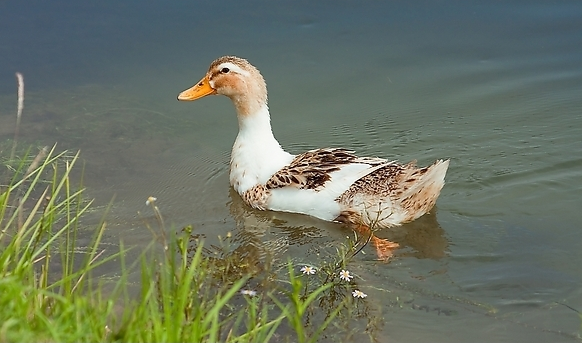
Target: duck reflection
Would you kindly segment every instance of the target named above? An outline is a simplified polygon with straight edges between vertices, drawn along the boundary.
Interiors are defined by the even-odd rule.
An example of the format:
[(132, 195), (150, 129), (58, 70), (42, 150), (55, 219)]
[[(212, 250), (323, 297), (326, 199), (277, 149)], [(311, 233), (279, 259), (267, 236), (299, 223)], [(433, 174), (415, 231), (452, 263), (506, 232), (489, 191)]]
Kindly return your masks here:
[[(331, 223), (323, 221), (304, 215), (280, 212), (262, 211), (254, 210), (244, 204), (234, 190), (230, 189), (229, 210), (236, 224), (236, 240), (239, 244), (247, 245), (247, 249), (259, 251), (261, 256), (269, 254), (276, 256), (287, 254), (293, 257), (324, 253), (327, 249), (334, 250), (348, 238), (354, 239), (361, 244), (369, 240), (369, 233), (354, 233), (351, 229), (340, 223)], [(421, 259), (439, 259), (447, 255), (449, 242), (445, 236), (445, 232), (438, 222), (435, 207), (431, 212), (412, 222), (396, 227), (374, 231), (373, 235), (379, 238), (398, 243), (399, 247), (394, 252), (394, 258), (407, 257), (415, 257)], [(373, 251), (374, 247), (370, 245), (363, 248), (362, 252), (371, 258), (375, 258)]]

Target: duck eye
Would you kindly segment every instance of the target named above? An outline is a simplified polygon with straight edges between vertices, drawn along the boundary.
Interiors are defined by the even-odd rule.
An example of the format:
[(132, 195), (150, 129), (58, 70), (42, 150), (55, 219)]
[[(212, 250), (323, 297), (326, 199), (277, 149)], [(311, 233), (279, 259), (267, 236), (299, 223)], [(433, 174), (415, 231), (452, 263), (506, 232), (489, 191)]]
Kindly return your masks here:
[(230, 71), (229, 68), (223, 67), (225, 68), (223, 68), (219, 71), (224, 74), (228, 73)]

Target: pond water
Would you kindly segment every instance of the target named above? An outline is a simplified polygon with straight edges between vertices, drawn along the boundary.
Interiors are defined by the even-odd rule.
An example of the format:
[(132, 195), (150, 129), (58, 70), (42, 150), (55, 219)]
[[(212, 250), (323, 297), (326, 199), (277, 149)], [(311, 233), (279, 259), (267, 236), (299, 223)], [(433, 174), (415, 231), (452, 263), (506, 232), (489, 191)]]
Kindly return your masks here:
[(228, 184), (228, 160), (238, 126), (233, 108), (227, 97), (212, 97), (188, 104), (176, 101), (177, 94), (201, 79), (213, 59), (228, 54), (243, 56), (260, 69), (267, 81), (274, 134), (290, 153), (326, 146), (353, 148), (359, 153), (426, 165), (439, 158), (451, 158), (445, 186), (432, 214), (400, 227), (377, 233), (402, 245), (391, 263), (376, 262), (371, 247), (350, 263), (378, 324), (373, 335), (379, 342), (465, 342), (573, 341), (580, 338), (581, 319), (573, 309), (582, 311), (582, 125), (582, 1), (501, 1), (331, 2), (239, 2), (29, 1), (0, 3), (0, 141), (13, 138), (16, 108), (14, 71), (23, 72), (27, 91), (19, 140), (40, 146), (58, 143), (61, 149), (82, 150), (88, 195), (104, 206), (114, 197), (106, 240), (112, 244), (147, 245), (153, 236), (143, 223), (153, 217), (144, 201), (154, 195), (168, 225), (179, 228), (190, 224), (210, 241), (227, 233), (256, 240), (300, 262), (316, 263), (318, 254), (351, 235), (347, 228), (300, 215), (259, 212), (246, 208)]

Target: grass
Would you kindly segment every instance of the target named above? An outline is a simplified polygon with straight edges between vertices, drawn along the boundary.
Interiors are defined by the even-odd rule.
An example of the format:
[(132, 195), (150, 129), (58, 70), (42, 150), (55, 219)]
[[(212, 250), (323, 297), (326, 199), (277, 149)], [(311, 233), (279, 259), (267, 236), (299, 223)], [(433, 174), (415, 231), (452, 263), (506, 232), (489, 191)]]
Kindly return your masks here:
[[(138, 261), (126, 261), (127, 247), (120, 243), (118, 251), (112, 253), (101, 247), (101, 239), (107, 227), (105, 219), (94, 228), (80, 226), (81, 217), (92, 209), (92, 202), (86, 199), (82, 185), (73, 185), (71, 174), (80, 155), (57, 151), (54, 147), (41, 149), (34, 159), (26, 156), (3, 164), (13, 177), (0, 190), (0, 342), (123, 342), (182, 341), (215, 342), (283, 341), (312, 342), (335, 339), (346, 321), (354, 318), (353, 310), (363, 301), (352, 297), (354, 282), (341, 280), (338, 273), (360, 247), (344, 246), (328, 263), (314, 269), (316, 274), (302, 274), (299, 266), (290, 260), (283, 263), (267, 263), (261, 268), (246, 268), (239, 255), (228, 237), (222, 238), (220, 247), (205, 247), (203, 241), (194, 238), (193, 229), (188, 227), (178, 232), (166, 228), (154, 198), (150, 198), (150, 205), (158, 221), (158, 227), (152, 229), (152, 244), (145, 249)], [(103, 278), (97, 268), (106, 264), (111, 269), (120, 270), (117, 278)], [(141, 275), (138, 292), (127, 287), (130, 274), (137, 271)], [(93, 238), (89, 246), (77, 247), (77, 236), (93, 231)], [(113, 261), (119, 261), (118, 267), (112, 267)]]

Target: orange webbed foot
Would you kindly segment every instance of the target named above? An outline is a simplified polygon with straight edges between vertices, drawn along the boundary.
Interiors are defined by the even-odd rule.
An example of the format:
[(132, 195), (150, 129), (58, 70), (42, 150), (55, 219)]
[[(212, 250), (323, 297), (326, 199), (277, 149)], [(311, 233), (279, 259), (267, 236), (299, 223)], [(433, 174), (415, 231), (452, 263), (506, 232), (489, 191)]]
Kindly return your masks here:
[(368, 226), (363, 225), (359, 225), (353, 229), (360, 234), (370, 236), (370, 240), (373, 246), (375, 247), (378, 260), (386, 261), (390, 259), (393, 255), (394, 251), (399, 247), (399, 244), (388, 240), (376, 237)]
[(371, 240), (376, 249), (378, 260), (386, 261), (390, 259), (393, 255), (394, 251), (399, 247), (399, 244), (388, 240), (379, 238), (374, 235)]

